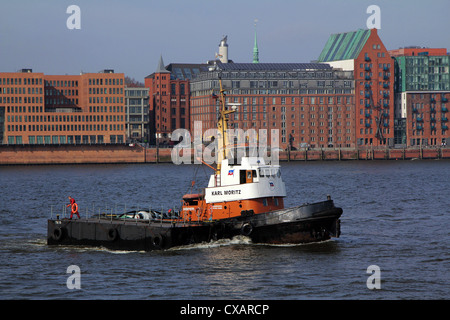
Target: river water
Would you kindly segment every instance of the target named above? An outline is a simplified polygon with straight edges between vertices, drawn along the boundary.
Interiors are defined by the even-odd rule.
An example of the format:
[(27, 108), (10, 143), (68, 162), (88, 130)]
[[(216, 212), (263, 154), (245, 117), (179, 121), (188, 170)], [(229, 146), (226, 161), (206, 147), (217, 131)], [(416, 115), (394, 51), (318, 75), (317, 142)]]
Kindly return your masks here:
[[(343, 208), (340, 238), (317, 244), (279, 246), (252, 244), (246, 237), (154, 252), (127, 251), (112, 251), (101, 248), (73, 247), (47, 247), (46, 242), (46, 222), (51, 215), (62, 214), (69, 194), (76, 199), (82, 216), (105, 211), (120, 212), (136, 208), (166, 209), (179, 206), (182, 195), (190, 191), (191, 181), (195, 179), (195, 187), (205, 185), (211, 169), (196, 165), (150, 164), (128, 165), (30, 166), (0, 167), (0, 299), (151, 299), (201, 300), (218, 299), (258, 300), (349, 299), (450, 299), (450, 239), (449, 235), (450, 209), (450, 161), (404, 161), (293, 162), (281, 164), (287, 191), (286, 207), (323, 200), (330, 194), (336, 205)], [(78, 265), (80, 289), (69, 289), (67, 267)], [(376, 265), (377, 271), (367, 269)]]

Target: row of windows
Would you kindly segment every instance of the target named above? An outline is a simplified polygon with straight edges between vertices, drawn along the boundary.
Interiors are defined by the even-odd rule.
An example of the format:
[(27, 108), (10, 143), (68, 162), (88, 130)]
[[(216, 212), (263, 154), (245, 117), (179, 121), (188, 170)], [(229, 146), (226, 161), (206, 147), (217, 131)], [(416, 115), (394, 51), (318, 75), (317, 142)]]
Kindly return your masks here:
[[(427, 96), (425, 96), (422, 92), (421, 94), (417, 94), (417, 98), (424, 99), (429, 99), (431, 98), (436, 99), (437, 97), (441, 97), (441, 99), (445, 99), (446, 98), (446, 94), (445, 93), (441, 93), (427, 94)], [(409, 95), (412, 97), (410, 98), (414, 99), (416, 98), (416, 94), (413, 93)]]
[(22, 102), (22, 97), (18, 97), (16, 96), (14, 97), (0, 97), (0, 104), (2, 103), (7, 104), (5, 103), (24, 103), (28, 104), (33, 103), (43, 103), (43, 99), (41, 95), (41, 97), (24, 97)]
[(5, 78), (0, 78), (0, 85), (22, 85), (22, 79), (23, 79), (23, 85), (42, 85), (42, 78)]
[[(60, 136), (28, 136), (29, 144), (87, 144), (104, 143), (104, 135), (70, 135), (66, 136), (62, 135)], [(8, 144), (23, 144), (22, 136), (8, 136)], [(110, 135), (110, 143), (123, 143), (124, 141), (123, 135)]]
[(76, 98), (77, 99), (71, 99), (66, 98), (62, 99), (47, 99), (45, 100), (45, 104), (49, 106), (52, 105), (78, 105), (78, 101), (80, 101)]
[[(383, 57), (383, 59), (386, 55), (385, 52), (377, 52), (377, 56), (378, 58)], [(367, 58), (369, 57), (367, 52), (366, 54), (365, 52), (365, 57)]]
[[(301, 95), (324, 94), (353, 94), (353, 89), (347, 89), (334, 88), (330, 89), (292, 89), (270, 90), (266, 90), (262, 89), (258, 90), (236, 89), (232, 89), (227, 93), (230, 95), (283, 95)], [(191, 91), (191, 97), (210, 96), (211, 94), (211, 89), (207, 90)]]
[[(317, 134), (315, 133), (322, 134), (342, 134), (343, 130), (339, 128), (335, 129), (330, 129), (333, 127), (329, 125), (328, 129), (314, 129), (314, 128), (307, 130), (310, 134)], [(256, 122), (248, 123), (250, 122), (243, 122), (241, 123), (231, 123), (229, 128), (237, 129), (241, 126), (245, 128), (249, 127), (252, 128), (256, 128), (257, 126)], [(271, 124), (263, 121), (260, 125), (264, 128)], [(344, 130), (346, 134), (351, 134), (352, 130), (348, 128)], [(298, 132), (305, 135), (305, 130), (301, 128)], [(311, 121), (310, 127), (316, 127), (316, 123)], [(286, 129), (282, 129), (281, 132), (283, 136), (286, 135)], [(277, 123), (273, 122), (272, 125), (273, 128), (278, 128)], [(291, 129), (291, 133), (295, 135), (295, 129)], [(325, 127), (325, 125), (322, 121), (319, 125)], [(306, 125), (302, 122), (299, 124), (303, 127)], [(347, 127), (351, 125), (347, 122)], [(338, 122), (339, 126), (343, 123)], [(292, 123), (292, 126), (295, 126), (295, 123)], [(286, 128), (286, 126), (282, 126), (282, 128)]]
[(105, 101), (102, 100), (104, 100), (103, 97), (89, 97), (89, 103), (93, 104), (106, 103), (123, 103), (123, 97), (117, 97), (117, 100), (116, 97), (105, 97)]
[[(308, 78), (332, 78), (338, 73), (334, 72), (311, 71), (307, 72), (303, 71), (299, 71), (283, 72), (285, 71), (273, 72), (264, 71), (258, 72), (245, 71), (237, 72), (236, 71), (230, 72), (225, 71), (221, 73), (221, 78), (229, 78), (233, 79), (238, 78), (297, 78), (303, 79)], [(213, 85), (218, 88), (218, 81), (213, 79)]]
[(148, 98), (149, 94), (149, 89), (147, 88), (145, 89), (126, 89), (125, 92), (125, 96), (130, 97), (141, 97)]
[(2, 87), (4, 88), (0, 88), (0, 94), (29, 94), (27, 95), (34, 94), (42, 94), (43, 90), (42, 87)]
[(108, 78), (104, 79), (100, 78), (89, 78), (89, 85), (123, 85), (123, 79)]
[[(108, 106), (89, 106), (89, 112), (99, 112), (104, 113), (102, 112), (107, 112), (108, 108)], [(122, 106), (109, 106), (109, 111), (110, 113), (115, 112), (119, 112), (123, 113), (124, 111), (124, 107)]]
[[(91, 88), (90, 86), (89, 90), (89, 94), (119, 94), (123, 94), (123, 87), (118, 88), (114, 87), (107, 89), (109, 88)], [(108, 92), (109, 90), (109, 93)]]
[[(360, 68), (370, 68), (370, 70), (373, 66), (373, 64), (372, 63), (366, 64), (368, 63), (360, 63)], [(379, 63), (378, 67), (381, 69), (382, 68), (390, 68), (391, 66), (391, 64), (389, 63), (385, 64), (387, 63)]]
[[(372, 72), (360, 72), (360, 76), (361, 78), (366, 77), (364, 78), (368, 79), (374, 76)], [(385, 79), (390, 77), (390, 72), (379, 72), (379, 78), (384, 77)]]
[(49, 131), (51, 132), (66, 131), (124, 131), (124, 124), (112, 124), (108, 125), (100, 124), (93, 125), (27, 125), (8, 125), (6, 129), (10, 132), (21, 132), (30, 131), (28, 132), (42, 131), (46, 132)]
[[(43, 107), (41, 106), (6, 106), (7, 113), (25, 113), (28, 109), (28, 113), (43, 112)], [(90, 106), (89, 108), (89, 112), (99, 113), (108, 112), (108, 106)], [(109, 106), (109, 113), (114, 113), (118, 112), (123, 113), (124, 111), (124, 106)], [(51, 115), (52, 119), (55, 115)], [(65, 119), (66, 115), (63, 116)], [(76, 114), (75, 117), (77, 117), (78, 116)], [(50, 115), (47, 116), (50, 118)], [(68, 115), (67, 115), (68, 118), (70, 116)], [(78, 115), (79, 118), (81, 116), (79, 115)], [(84, 114), (82, 117), (83, 117), (84, 120)], [(59, 117), (61, 118), (61, 114)]]
[[(10, 113), (23, 113), (27, 112), (27, 107), (25, 106), (7, 106), (7, 112)], [(42, 112), (43, 108), (42, 106), (28, 106), (28, 113), (35, 112)]]
[[(0, 78), (0, 85), (42, 85), (42, 78)], [(45, 86), (50, 87), (78, 87), (78, 80), (44, 80)], [(123, 79), (108, 78), (106, 79), (93, 79), (89, 78), (89, 85), (123, 85)]]
[(45, 80), (45, 86), (62, 87), (78, 87), (78, 81), (74, 80), (70, 81), (72, 80), (66, 81), (68, 80)]
[[(328, 87), (332, 88), (342, 85), (336, 81), (338, 80), (319, 80), (314, 83), (303, 82), (285, 81), (259, 80), (261, 81), (249, 81), (249, 87), (246, 85), (241, 88), (241, 81), (237, 80), (231, 80), (231, 89), (253, 89), (260, 88), (258, 89), (275, 88), (283, 88), (290, 89), (298, 87), (302, 88), (313, 87)], [(344, 87), (351, 88), (353, 81), (344, 81)]]
[(67, 96), (78, 96), (78, 90), (68, 89), (70, 90), (65, 89), (63, 90), (49, 89), (51, 90), (46, 89), (45, 91), (45, 95), (48, 96), (62, 95)]
[[(435, 128), (430, 131), (431, 133), (431, 135), (438, 135), (439, 132), (440, 134), (441, 135), (446, 135), (448, 131), (448, 127), (447, 129), (442, 129), (438, 131), (436, 128)], [(412, 133), (413, 136), (422, 136), (423, 134), (423, 130), (413, 130)]]
[[(284, 105), (286, 102), (290, 102), (290, 104), (295, 104), (299, 102), (302, 104), (334, 104), (335, 100), (337, 104), (351, 104), (351, 97), (343, 97), (339, 96), (335, 97), (331, 96), (321, 96), (319, 97), (273, 97), (269, 100), (270, 98), (265, 97), (261, 98), (251, 97), (233, 97), (235, 98), (227, 97), (226, 99), (226, 103), (238, 103), (249, 104), (250, 100), (252, 105), (257, 105), (258, 100), (262, 99), (262, 104), (265, 105), (271, 101), (272, 105), (276, 104), (280, 104)], [(191, 106), (193, 107), (205, 105), (210, 105), (210, 97), (204, 98), (195, 99), (191, 100)]]
[[(30, 115), (28, 116), (23, 116), (24, 122), (86, 122), (103, 122), (104, 115), (74, 115), (76, 116), (70, 115), (59, 115), (53, 116), (55, 115), (40, 116)], [(110, 122), (123, 121), (123, 115), (105, 115), (105, 121)], [(22, 115), (17, 115), (15, 116), (11, 115), (7, 115), (7, 122), (22, 122)]]

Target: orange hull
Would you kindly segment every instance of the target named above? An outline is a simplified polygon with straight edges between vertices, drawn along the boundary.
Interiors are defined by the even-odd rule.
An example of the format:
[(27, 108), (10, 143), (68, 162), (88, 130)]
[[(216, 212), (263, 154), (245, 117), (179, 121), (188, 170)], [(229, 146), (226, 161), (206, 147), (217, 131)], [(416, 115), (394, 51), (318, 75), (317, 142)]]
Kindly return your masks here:
[(198, 221), (218, 220), (248, 215), (258, 214), (285, 208), (284, 207), (284, 201), (282, 197), (273, 197), (224, 202), (208, 203), (205, 201), (201, 195), (187, 195), (183, 197), (183, 206), (180, 215), (183, 220)]

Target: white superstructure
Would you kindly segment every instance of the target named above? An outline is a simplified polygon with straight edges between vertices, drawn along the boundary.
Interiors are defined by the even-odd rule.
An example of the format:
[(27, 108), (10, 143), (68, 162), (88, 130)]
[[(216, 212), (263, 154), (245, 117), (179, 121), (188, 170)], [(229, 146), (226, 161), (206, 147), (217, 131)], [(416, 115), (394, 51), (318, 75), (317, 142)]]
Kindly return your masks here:
[(229, 159), (224, 159), (221, 166), (220, 173), (211, 175), (208, 186), (205, 190), (205, 197), (206, 203), (210, 203), (234, 201), (272, 197), (286, 197), (286, 192), (285, 185), (281, 177), (281, 170), (279, 165), (266, 165), (263, 157), (242, 157), (240, 165), (229, 164)]

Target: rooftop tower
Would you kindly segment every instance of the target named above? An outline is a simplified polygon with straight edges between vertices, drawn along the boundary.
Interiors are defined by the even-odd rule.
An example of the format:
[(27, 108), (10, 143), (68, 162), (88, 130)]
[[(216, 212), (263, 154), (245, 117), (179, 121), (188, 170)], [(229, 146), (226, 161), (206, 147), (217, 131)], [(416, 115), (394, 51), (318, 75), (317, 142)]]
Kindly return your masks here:
[(257, 19), (255, 19), (255, 25), (254, 23), (255, 29), (254, 45), (253, 54), (253, 63), (259, 63), (259, 52), (258, 48), (257, 39), (256, 25)]
[(227, 36), (224, 36), (221, 41), (219, 45), (219, 54), (217, 55), (222, 63), (228, 63), (228, 51)]

